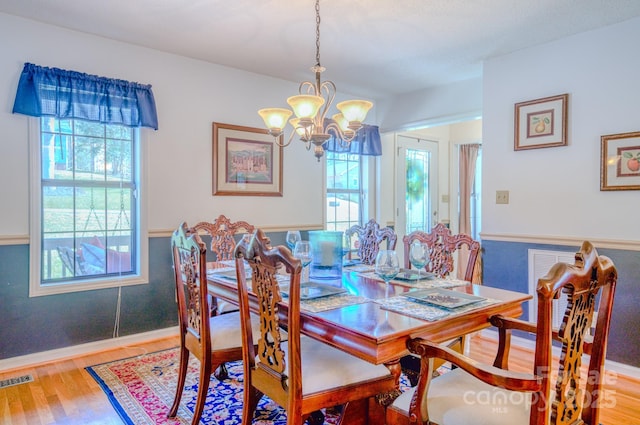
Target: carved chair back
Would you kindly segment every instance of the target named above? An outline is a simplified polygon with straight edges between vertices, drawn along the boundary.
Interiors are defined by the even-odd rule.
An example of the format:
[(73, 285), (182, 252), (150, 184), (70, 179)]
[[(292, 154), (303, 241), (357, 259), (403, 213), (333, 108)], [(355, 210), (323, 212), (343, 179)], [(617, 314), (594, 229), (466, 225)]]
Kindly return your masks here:
[[(561, 352), (558, 373), (554, 388), (556, 397), (551, 405), (551, 424), (571, 424), (578, 423), (581, 417), (585, 424), (598, 425), (599, 410), (599, 399), (603, 396), (602, 383), (607, 344), (617, 277), (617, 271), (610, 259), (599, 255), (591, 243), (585, 241), (580, 250), (575, 256), (575, 265), (559, 263), (553, 266), (547, 275), (538, 281), (537, 292), (538, 308), (535, 363), (540, 371), (550, 370), (551, 360), (551, 342), (553, 338), (561, 343)], [(560, 328), (556, 333), (552, 328), (553, 301), (560, 297), (562, 291), (568, 295), (568, 303)], [(581, 375), (581, 362), (584, 353), (591, 354), (586, 377)], [(532, 416), (541, 415), (545, 404), (549, 404), (546, 399), (537, 401), (538, 405), (532, 406)], [(550, 373), (541, 373), (544, 393), (548, 395), (551, 384)], [(596, 323), (593, 323), (598, 295), (599, 299)]]
[[(283, 406), (288, 406), (287, 400), (302, 400), (302, 382), (300, 340), (300, 280), (302, 268), (300, 260), (293, 257), (290, 250), (283, 246), (271, 247), (269, 238), (259, 228), (250, 241), (242, 240), (237, 246), (235, 256), (238, 270), (244, 270), (244, 260), (251, 266), (251, 282), (252, 292), (256, 295), (260, 318), (260, 335), (257, 354), (251, 348), (254, 344), (250, 330), (250, 323), (246, 321), (249, 311), (249, 300), (245, 273), (239, 272), (238, 286), (241, 317), (243, 321), (243, 344), (245, 351), (243, 358), (246, 376), (251, 375), (252, 384), (259, 386), (261, 391)], [(287, 337), (281, 330), (279, 310), (282, 299), (279, 283), (276, 277), (279, 267), (284, 267), (284, 271), (289, 274), (289, 281), (285, 284), (288, 288)], [(287, 347), (289, 365), (285, 364), (285, 347)]]
[[(490, 317), (491, 324), (498, 328), (498, 352), (492, 368), (452, 352), (421, 338), (412, 339), (407, 345), (410, 352), (422, 356), (422, 373), (415, 393), (411, 401), (409, 417), (397, 414), (394, 408), (388, 409), (388, 423), (430, 423), (429, 413), (446, 404), (445, 410), (438, 413), (446, 423), (447, 413), (454, 411), (459, 404), (464, 403), (464, 388), (469, 387), (478, 388), (472, 380), (479, 379), (497, 388), (493, 398), (508, 400), (514, 405), (505, 409), (515, 408), (512, 415), (520, 415), (514, 411), (522, 408), (524, 415), (528, 413), (530, 425), (599, 425), (599, 408), (607, 401), (603, 390), (604, 364), (617, 278), (616, 268), (608, 257), (600, 256), (590, 242), (585, 241), (575, 257), (575, 264), (556, 263), (546, 275), (538, 280), (537, 291), (538, 310), (536, 323), (500, 316)], [(532, 374), (507, 371), (511, 334), (513, 329), (536, 334), (536, 344)], [(432, 379), (434, 358), (445, 358), (460, 367), (447, 378), (446, 386), (459, 388), (460, 396), (447, 396), (439, 386), (438, 378)], [(456, 416), (457, 423), (492, 422), (506, 423), (498, 417), (501, 413), (490, 406), (466, 411), (470, 417)], [(563, 292), (567, 295), (568, 301), (560, 328), (553, 329), (554, 302)], [(557, 362), (552, 360), (552, 341), (559, 342), (561, 353)], [(499, 393), (501, 388), (529, 393), (530, 400), (524, 395), (516, 397), (510, 393)], [(433, 399), (429, 397), (430, 387), (441, 396)], [(587, 368), (582, 367), (583, 354), (589, 355)], [(429, 407), (433, 401), (439, 407)]]
[(209, 299), (207, 291), (206, 272), (206, 246), (196, 233), (192, 233), (184, 222), (173, 234), (172, 241), (173, 259), (181, 339), (184, 345), (193, 353), (201, 353), (202, 358), (207, 358), (211, 356), (211, 345), (209, 321)]
[(251, 234), (255, 230), (254, 226), (244, 221), (239, 221), (233, 222), (224, 215), (220, 214), (213, 222), (199, 222), (192, 228), (198, 232), (204, 232), (211, 237), (210, 250), (215, 256), (217, 261), (232, 260), (234, 251), (236, 244), (235, 235), (239, 233), (246, 233)]
[(387, 249), (394, 250), (396, 245), (397, 236), (394, 230), (389, 227), (380, 228), (380, 225), (374, 219), (370, 219), (364, 226), (355, 225), (344, 232), (350, 241), (353, 235), (357, 235), (357, 253), (363, 264), (374, 264), (382, 243), (386, 241)]
[(430, 261), (425, 267), (427, 271), (432, 273), (441, 278), (447, 278), (454, 270), (454, 254), (462, 247), (467, 247), (468, 251), (468, 260), (466, 265), (459, 265), (465, 267), (464, 280), (472, 281), (474, 269), (480, 249), (480, 244), (470, 236), (465, 234), (452, 235), (451, 231), (442, 223), (438, 223), (430, 233), (419, 231), (415, 231), (403, 237), (405, 268), (411, 268), (409, 252), (411, 244), (415, 241), (417, 241), (427, 244), (430, 249)]

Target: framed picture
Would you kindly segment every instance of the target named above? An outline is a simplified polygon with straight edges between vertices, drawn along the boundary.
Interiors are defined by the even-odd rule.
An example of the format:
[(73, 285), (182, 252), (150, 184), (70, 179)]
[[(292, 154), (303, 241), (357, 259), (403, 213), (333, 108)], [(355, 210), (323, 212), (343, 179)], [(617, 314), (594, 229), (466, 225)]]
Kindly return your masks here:
[(640, 132), (632, 132), (630, 133), (625, 133), (601, 136), (601, 183), (600, 187), (601, 191), (622, 190), (640, 190)]
[(568, 94), (564, 94), (555, 96), (532, 100), (515, 104), (515, 127), (514, 150), (522, 150), (561, 146), (567, 146), (567, 126)]
[(275, 143), (273, 136), (269, 135), (266, 129), (260, 129), (213, 122), (213, 195), (246, 196), (282, 196), (282, 166), (283, 148)]

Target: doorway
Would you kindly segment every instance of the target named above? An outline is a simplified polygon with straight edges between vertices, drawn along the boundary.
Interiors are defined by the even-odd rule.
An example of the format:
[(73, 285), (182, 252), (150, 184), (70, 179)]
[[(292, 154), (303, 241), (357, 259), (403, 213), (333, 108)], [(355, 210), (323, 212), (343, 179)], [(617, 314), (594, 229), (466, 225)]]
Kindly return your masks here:
[(438, 141), (397, 135), (397, 152), (395, 160), (396, 180), (397, 184), (396, 199), (396, 232), (400, 244), (403, 236), (415, 230), (428, 231), (438, 222)]

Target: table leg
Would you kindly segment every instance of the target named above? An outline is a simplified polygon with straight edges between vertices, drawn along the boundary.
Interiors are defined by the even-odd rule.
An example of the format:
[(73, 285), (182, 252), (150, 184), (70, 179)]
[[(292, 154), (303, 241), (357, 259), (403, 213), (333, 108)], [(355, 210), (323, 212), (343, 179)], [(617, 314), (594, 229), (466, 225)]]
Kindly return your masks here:
[(401, 395), (402, 391), (400, 389), (400, 378), (402, 370), (401, 369), (400, 360), (399, 359), (389, 362), (385, 363), (385, 364), (395, 379), (395, 390), (377, 395), (376, 398), (377, 403), (381, 406), (387, 407), (387, 406), (391, 405), (396, 398)]

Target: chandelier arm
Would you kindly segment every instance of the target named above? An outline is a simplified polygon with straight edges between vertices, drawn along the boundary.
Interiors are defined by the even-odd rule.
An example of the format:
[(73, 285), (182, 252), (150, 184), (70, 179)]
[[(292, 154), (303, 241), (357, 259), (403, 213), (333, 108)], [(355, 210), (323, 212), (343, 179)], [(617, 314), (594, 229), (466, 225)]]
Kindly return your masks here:
[(321, 120), (323, 126), (324, 124), (324, 119), (329, 109), (332, 105), (335, 98), (336, 92), (336, 86), (332, 81), (328, 80), (321, 83), (320, 88), (321, 96), (326, 99), (322, 109)]
[(339, 138), (339, 143), (343, 146), (347, 146), (355, 137), (356, 132), (350, 131), (344, 132), (338, 124), (333, 121), (324, 128), (327, 133), (333, 133), (334, 137)]
[(274, 143), (278, 146), (283, 148), (286, 147), (291, 143), (293, 139), (293, 135), (297, 132), (294, 131), (296, 130), (292, 131), (286, 143), (281, 143), (277, 140), (279, 140), (279, 137), (275, 137), (274, 139)]
[[(299, 89), (299, 94), (312, 94), (317, 96), (321, 95), (317, 92), (315, 85), (315, 84), (310, 81), (304, 81), (300, 84)], [(306, 90), (303, 89), (306, 87)]]

